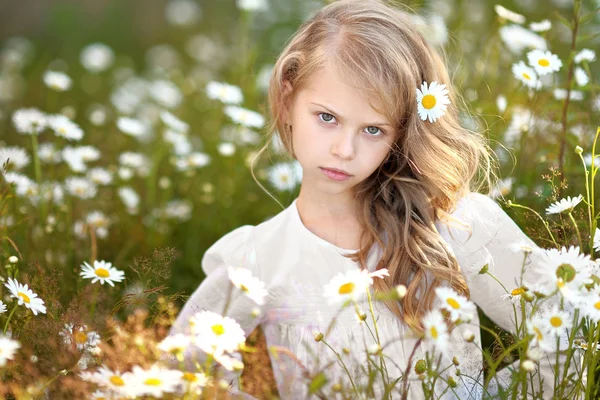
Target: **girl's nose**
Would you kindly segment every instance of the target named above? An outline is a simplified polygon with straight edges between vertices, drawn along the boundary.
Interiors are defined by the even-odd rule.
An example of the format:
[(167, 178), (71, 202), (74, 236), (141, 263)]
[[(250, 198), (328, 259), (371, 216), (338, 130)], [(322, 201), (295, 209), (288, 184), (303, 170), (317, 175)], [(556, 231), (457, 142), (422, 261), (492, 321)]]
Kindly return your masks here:
[(355, 157), (355, 143), (356, 137), (353, 131), (347, 130), (340, 130), (337, 134), (337, 136), (332, 144), (331, 150), (331, 154), (339, 157), (343, 159), (351, 159)]

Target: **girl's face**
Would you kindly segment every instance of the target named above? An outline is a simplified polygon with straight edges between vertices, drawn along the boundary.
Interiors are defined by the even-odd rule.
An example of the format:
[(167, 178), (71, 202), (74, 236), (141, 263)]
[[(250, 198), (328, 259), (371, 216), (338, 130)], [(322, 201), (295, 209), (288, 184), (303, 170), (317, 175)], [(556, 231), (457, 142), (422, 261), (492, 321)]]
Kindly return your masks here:
[[(308, 80), (306, 87), (296, 93), (288, 109), (287, 123), (292, 125), (292, 138), (294, 153), (303, 170), (302, 188), (313, 190), (329, 195), (352, 194), (351, 189), (372, 174), (387, 157), (395, 138), (396, 133), (390, 121), (371, 107), (369, 100), (357, 89), (345, 83), (335, 66), (329, 64), (315, 74)], [(348, 176), (330, 173), (325, 169), (334, 169), (344, 171)], [(292, 89), (288, 81), (285, 89)]]

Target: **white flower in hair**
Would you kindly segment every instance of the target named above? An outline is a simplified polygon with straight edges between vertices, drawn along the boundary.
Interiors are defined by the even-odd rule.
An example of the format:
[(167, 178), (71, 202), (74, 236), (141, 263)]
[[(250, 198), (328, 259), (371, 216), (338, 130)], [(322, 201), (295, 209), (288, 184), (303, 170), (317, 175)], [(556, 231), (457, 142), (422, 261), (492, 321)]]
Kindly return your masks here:
[(428, 85), (425, 81), (421, 84), (421, 89), (417, 89), (417, 104), (419, 117), (423, 120), (429, 119), (430, 122), (435, 122), (437, 119), (445, 114), (447, 104), (451, 104), (448, 95), (448, 91), (445, 84), (440, 84), (435, 81)]

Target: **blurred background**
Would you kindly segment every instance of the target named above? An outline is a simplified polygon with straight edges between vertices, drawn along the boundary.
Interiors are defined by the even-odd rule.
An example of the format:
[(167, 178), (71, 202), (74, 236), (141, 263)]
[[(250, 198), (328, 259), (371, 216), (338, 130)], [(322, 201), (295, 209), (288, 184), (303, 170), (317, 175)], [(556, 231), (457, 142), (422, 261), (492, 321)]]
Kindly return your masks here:
[[(14, 242), (2, 241), (3, 255), (12, 255), (16, 244), (24, 262), (38, 262), (45, 271), (60, 271), (62, 300), (67, 302), (77, 282), (82, 261), (105, 260), (126, 271), (125, 292), (138, 294), (148, 289), (149, 282), (126, 272), (134, 260), (162, 247), (176, 249), (165, 292), (190, 294), (203, 279), (200, 263), (204, 251), (222, 235), (244, 224), (258, 224), (282, 209), (257, 183), (261, 184), (285, 207), (297, 196), (302, 171), (282, 153), (277, 141), (255, 162), (256, 183), (249, 166), (264, 142), (269, 122), (265, 95), (270, 69), (287, 39), (314, 10), (326, 3), (318, 0), (19, 0), (1, 0), (0, 5), (0, 152), (12, 160), (5, 178), (8, 196), (3, 198), (0, 231)], [(589, 59), (575, 64), (572, 57), (583, 48), (598, 49), (598, 1), (540, 0), (502, 1), (442, 0), (395, 2), (414, 11), (414, 21), (433, 45), (445, 52), (457, 91), (464, 97), (463, 125), (488, 137), (500, 160), (502, 181), (490, 193), (540, 209), (546, 206), (555, 186), (574, 195), (583, 192), (582, 162), (572, 149), (580, 144), (588, 161), (600, 109), (597, 80), (598, 65)], [(544, 82), (544, 90), (531, 91), (514, 77), (511, 68), (533, 48), (549, 49), (562, 60), (563, 68)], [(65, 115), (73, 125), (51, 126), (36, 135), (27, 132), (27, 124), (37, 117), (32, 107), (47, 115)], [(589, 81), (580, 85), (569, 72), (569, 64), (581, 66)], [(569, 85), (574, 90), (565, 120), (564, 89)], [(573, 48), (573, 17), (578, 12), (578, 37)], [(526, 231), (535, 238), (540, 225), (532, 220)], [(560, 177), (574, 179), (567, 189)]]

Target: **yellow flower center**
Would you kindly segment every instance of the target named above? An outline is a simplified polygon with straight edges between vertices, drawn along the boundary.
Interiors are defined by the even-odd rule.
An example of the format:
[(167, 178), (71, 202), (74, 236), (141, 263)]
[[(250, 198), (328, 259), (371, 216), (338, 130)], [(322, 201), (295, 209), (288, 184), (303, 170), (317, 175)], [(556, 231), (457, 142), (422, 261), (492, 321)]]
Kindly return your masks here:
[(556, 274), (557, 278), (562, 278), (564, 282), (572, 282), (575, 277), (577, 273), (576, 269), (570, 264), (566, 263), (563, 263), (557, 267)]
[(557, 316), (554, 316), (550, 318), (550, 323), (553, 327), (557, 328), (561, 326), (562, 326), (562, 320), (561, 318)]
[(527, 80), (531, 80), (532, 79), (530, 75), (526, 73), (522, 73), (523, 78)]
[(280, 178), (283, 183), (287, 183), (288, 181), (289, 180), (287, 175), (283, 174)]
[(18, 296), (20, 296), (24, 302), (29, 304), (31, 300), (30, 299), (28, 295), (23, 292), (18, 292)]
[(339, 293), (340, 295), (352, 293), (354, 289), (355, 285), (351, 281), (340, 286), (339, 291)]
[(516, 288), (511, 291), (511, 295), (514, 296), (523, 295), (521, 294), (525, 293), (526, 289), (525, 287), (520, 287)]
[(596, 309), (600, 310), (600, 301), (599, 301), (595, 303), (594, 306)]
[(430, 334), (433, 339), (437, 339), (438, 337), (438, 332), (435, 326), (432, 326), (430, 329)]
[(217, 324), (212, 326), (212, 331), (218, 336), (219, 336), (225, 333), (225, 330), (223, 325), (221, 324)]
[(96, 275), (102, 278), (106, 278), (110, 276), (109, 272), (107, 269), (103, 268), (97, 268), (95, 271)]
[(248, 287), (244, 286), (246, 285), (240, 284), (240, 290), (244, 292), (249, 292), (249, 291)]
[(460, 307), (460, 305), (456, 300), (452, 298), (448, 298), (446, 301), (451, 307), (455, 309), (459, 309)]
[(538, 341), (544, 340), (543, 339), (543, 333), (541, 331), (538, 327), (534, 327), (533, 329), (536, 337)]
[(162, 382), (160, 379), (156, 378), (150, 378), (144, 381), (145, 386), (146, 385), (151, 386), (159, 386), (163, 383)]
[(548, 67), (550, 64), (549, 60), (545, 59), (540, 59), (538, 62), (539, 65), (544, 67)]
[(66, 129), (64, 127), (60, 127), (59, 130), (60, 133), (65, 134), (66, 134)]
[(189, 372), (187, 372), (183, 374), (182, 378), (187, 381), (190, 382), (194, 382), (198, 381), (196, 374)]
[(86, 343), (87, 339), (87, 335), (85, 332), (79, 331), (74, 334), (74, 339), (77, 344), (82, 344)]
[(124, 386), (125, 382), (124, 381), (120, 376), (114, 375), (109, 378), (110, 383), (111, 383), (116, 386)]
[(426, 94), (422, 99), (422, 104), (424, 108), (428, 109), (432, 109), (436, 104), (436, 97), (430, 94)]

